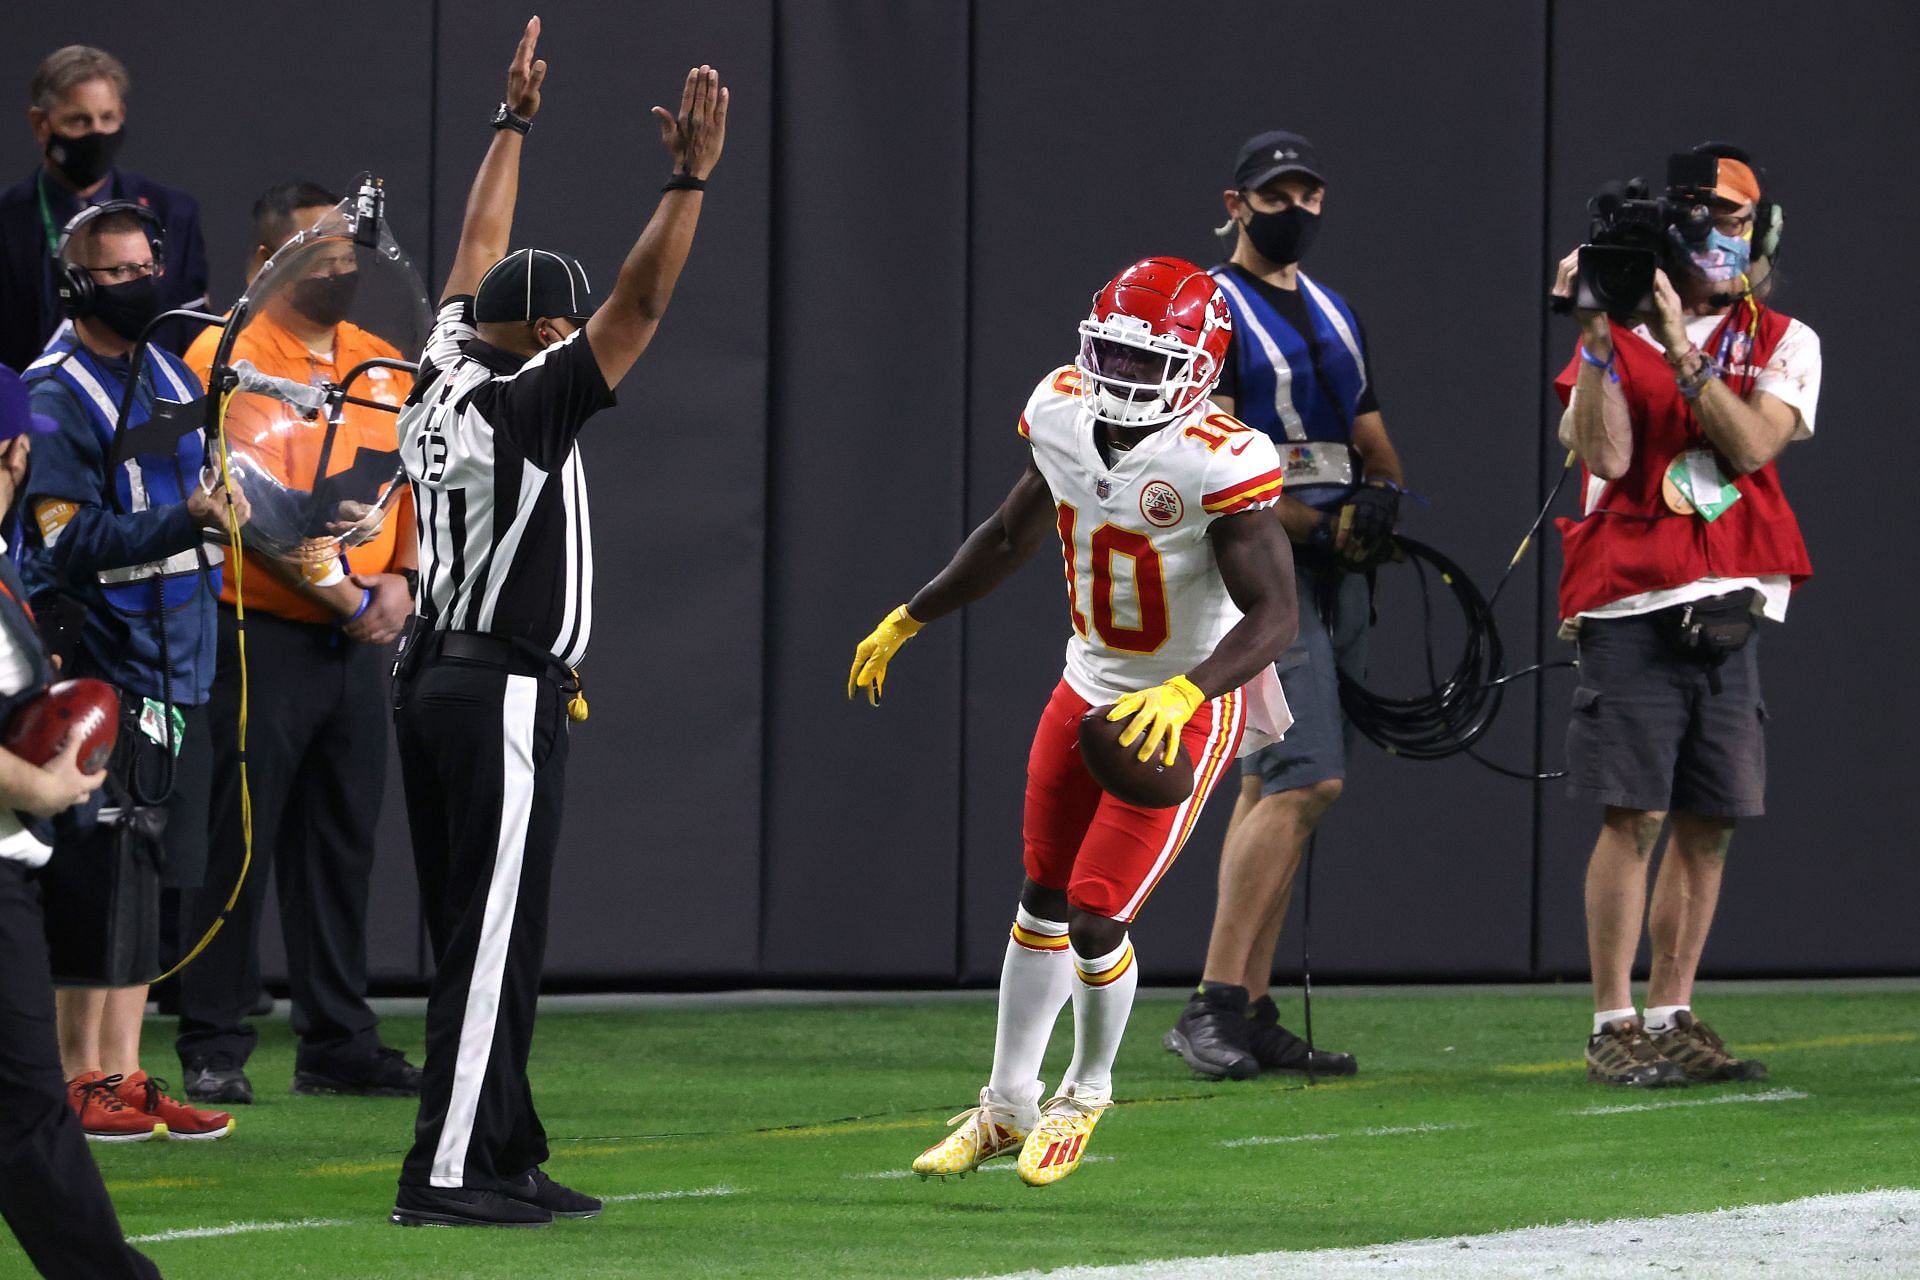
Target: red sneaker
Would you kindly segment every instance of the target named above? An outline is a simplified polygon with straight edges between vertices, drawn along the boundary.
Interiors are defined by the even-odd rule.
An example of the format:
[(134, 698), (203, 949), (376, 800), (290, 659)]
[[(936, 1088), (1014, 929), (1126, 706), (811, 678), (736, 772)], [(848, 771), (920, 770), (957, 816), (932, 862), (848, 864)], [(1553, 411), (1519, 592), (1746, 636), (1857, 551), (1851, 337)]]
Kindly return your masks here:
[(172, 1138), (191, 1140), (217, 1140), (233, 1132), (234, 1122), (230, 1113), (222, 1111), (202, 1111), (172, 1099), (164, 1091), (167, 1082), (153, 1078), (143, 1071), (139, 1071), (119, 1082), (115, 1091), (121, 1104), (158, 1122), (156, 1127), (160, 1133)]
[(127, 1105), (118, 1097), (117, 1089), (124, 1082), (121, 1076), (105, 1076), (102, 1072), (92, 1071), (68, 1081), (69, 1101), (81, 1121), (86, 1138), (91, 1141), (110, 1142), (135, 1142), (166, 1136), (167, 1129), (157, 1116)]

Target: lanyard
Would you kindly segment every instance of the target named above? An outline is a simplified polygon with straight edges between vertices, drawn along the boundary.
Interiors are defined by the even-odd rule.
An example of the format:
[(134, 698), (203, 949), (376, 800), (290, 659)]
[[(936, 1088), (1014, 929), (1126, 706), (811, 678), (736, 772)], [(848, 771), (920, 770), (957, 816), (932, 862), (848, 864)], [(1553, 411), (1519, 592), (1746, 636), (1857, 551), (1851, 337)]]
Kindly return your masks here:
[[(45, 169), (36, 172), (35, 183), (38, 206), (50, 258), (57, 258), (60, 238), (60, 229), (52, 214), (45, 186)], [(82, 207), (109, 202), (115, 198), (113, 181), (109, 178), (105, 200), (89, 200), (83, 197), (79, 200)]]
[(39, 210), (47, 240), (49, 257), (57, 256), (59, 236), (51, 212), (44, 184), (44, 170), (36, 174), (35, 184)]

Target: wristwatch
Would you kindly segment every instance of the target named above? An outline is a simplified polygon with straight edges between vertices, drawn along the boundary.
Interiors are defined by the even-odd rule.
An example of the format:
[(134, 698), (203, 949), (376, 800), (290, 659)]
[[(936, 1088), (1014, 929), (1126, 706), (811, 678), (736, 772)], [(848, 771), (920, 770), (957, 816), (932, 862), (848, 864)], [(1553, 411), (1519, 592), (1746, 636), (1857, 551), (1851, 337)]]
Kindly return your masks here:
[(405, 580), (410, 596), (417, 601), (418, 597), (420, 575), (416, 568), (402, 568), (395, 570), (396, 574)]
[(521, 116), (512, 111), (508, 104), (502, 100), (490, 122), (492, 129), (510, 128), (524, 136), (529, 132), (532, 122), (530, 118)]

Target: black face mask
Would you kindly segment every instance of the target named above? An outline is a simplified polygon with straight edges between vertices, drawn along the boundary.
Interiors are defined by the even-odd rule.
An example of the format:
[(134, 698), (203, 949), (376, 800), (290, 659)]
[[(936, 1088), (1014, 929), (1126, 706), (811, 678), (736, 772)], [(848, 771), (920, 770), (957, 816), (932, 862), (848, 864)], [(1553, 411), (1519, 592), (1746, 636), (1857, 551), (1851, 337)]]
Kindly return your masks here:
[(289, 290), (288, 303), (303, 317), (319, 326), (332, 327), (342, 322), (350, 312), (357, 292), (358, 270), (326, 276), (311, 276), (296, 282)]
[(148, 276), (109, 286), (96, 286), (91, 314), (113, 332), (127, 341), (136, 341), (145, 328), (163, 309), (157, 277)]
[(47, 159), (66, 182), (77, 190), (92, 186), (108, 174), (127, 136), (125, 127), (112, 133), (90, 132), (73, 138), (52, 133), (44, 149)]
[(1255, 212), (1244, 226), (1251, 244), (1264, 258), (1278, 265), (1288, 265), (1301, 261), (1310, 249), (1319, 229), (1320, 217), (1296, 205), (1277, 212)]

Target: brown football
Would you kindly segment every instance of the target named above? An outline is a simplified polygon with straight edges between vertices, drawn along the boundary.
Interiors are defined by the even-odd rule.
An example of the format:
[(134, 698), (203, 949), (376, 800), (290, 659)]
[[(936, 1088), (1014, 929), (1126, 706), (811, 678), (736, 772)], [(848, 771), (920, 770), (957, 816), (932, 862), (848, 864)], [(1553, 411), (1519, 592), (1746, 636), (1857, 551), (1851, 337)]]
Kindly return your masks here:
[(118, 738), (120, 706), (116, 689), (105, 681), (83, 678), (56, 683), (39, 697), (17, 709), (7, 723), (3, 740), (5, 748), (32, 764), (43, 765), (57, 756), (71, 735), (79, 734), (81, 743), (77, 764), (82, 773), (95, 773), (105, 767)]
[(1191, 761), (1185, 750), (1178, 753), (1174, 766), (1164, 764), (1164, 747), (1145, 764), (1138, 759), (1140, 740), (1126, 748), (1118, 744), (1129, 720), (1107, 721), (1112, 703), (1092, 708), (1082, 716), (1078, 729), (1078, 741), (1084, 766), (1099, 785), (1118, 799), (1145, 808), (1167, 808), (1179, 805), (1191, 796), (1195, 782)]

